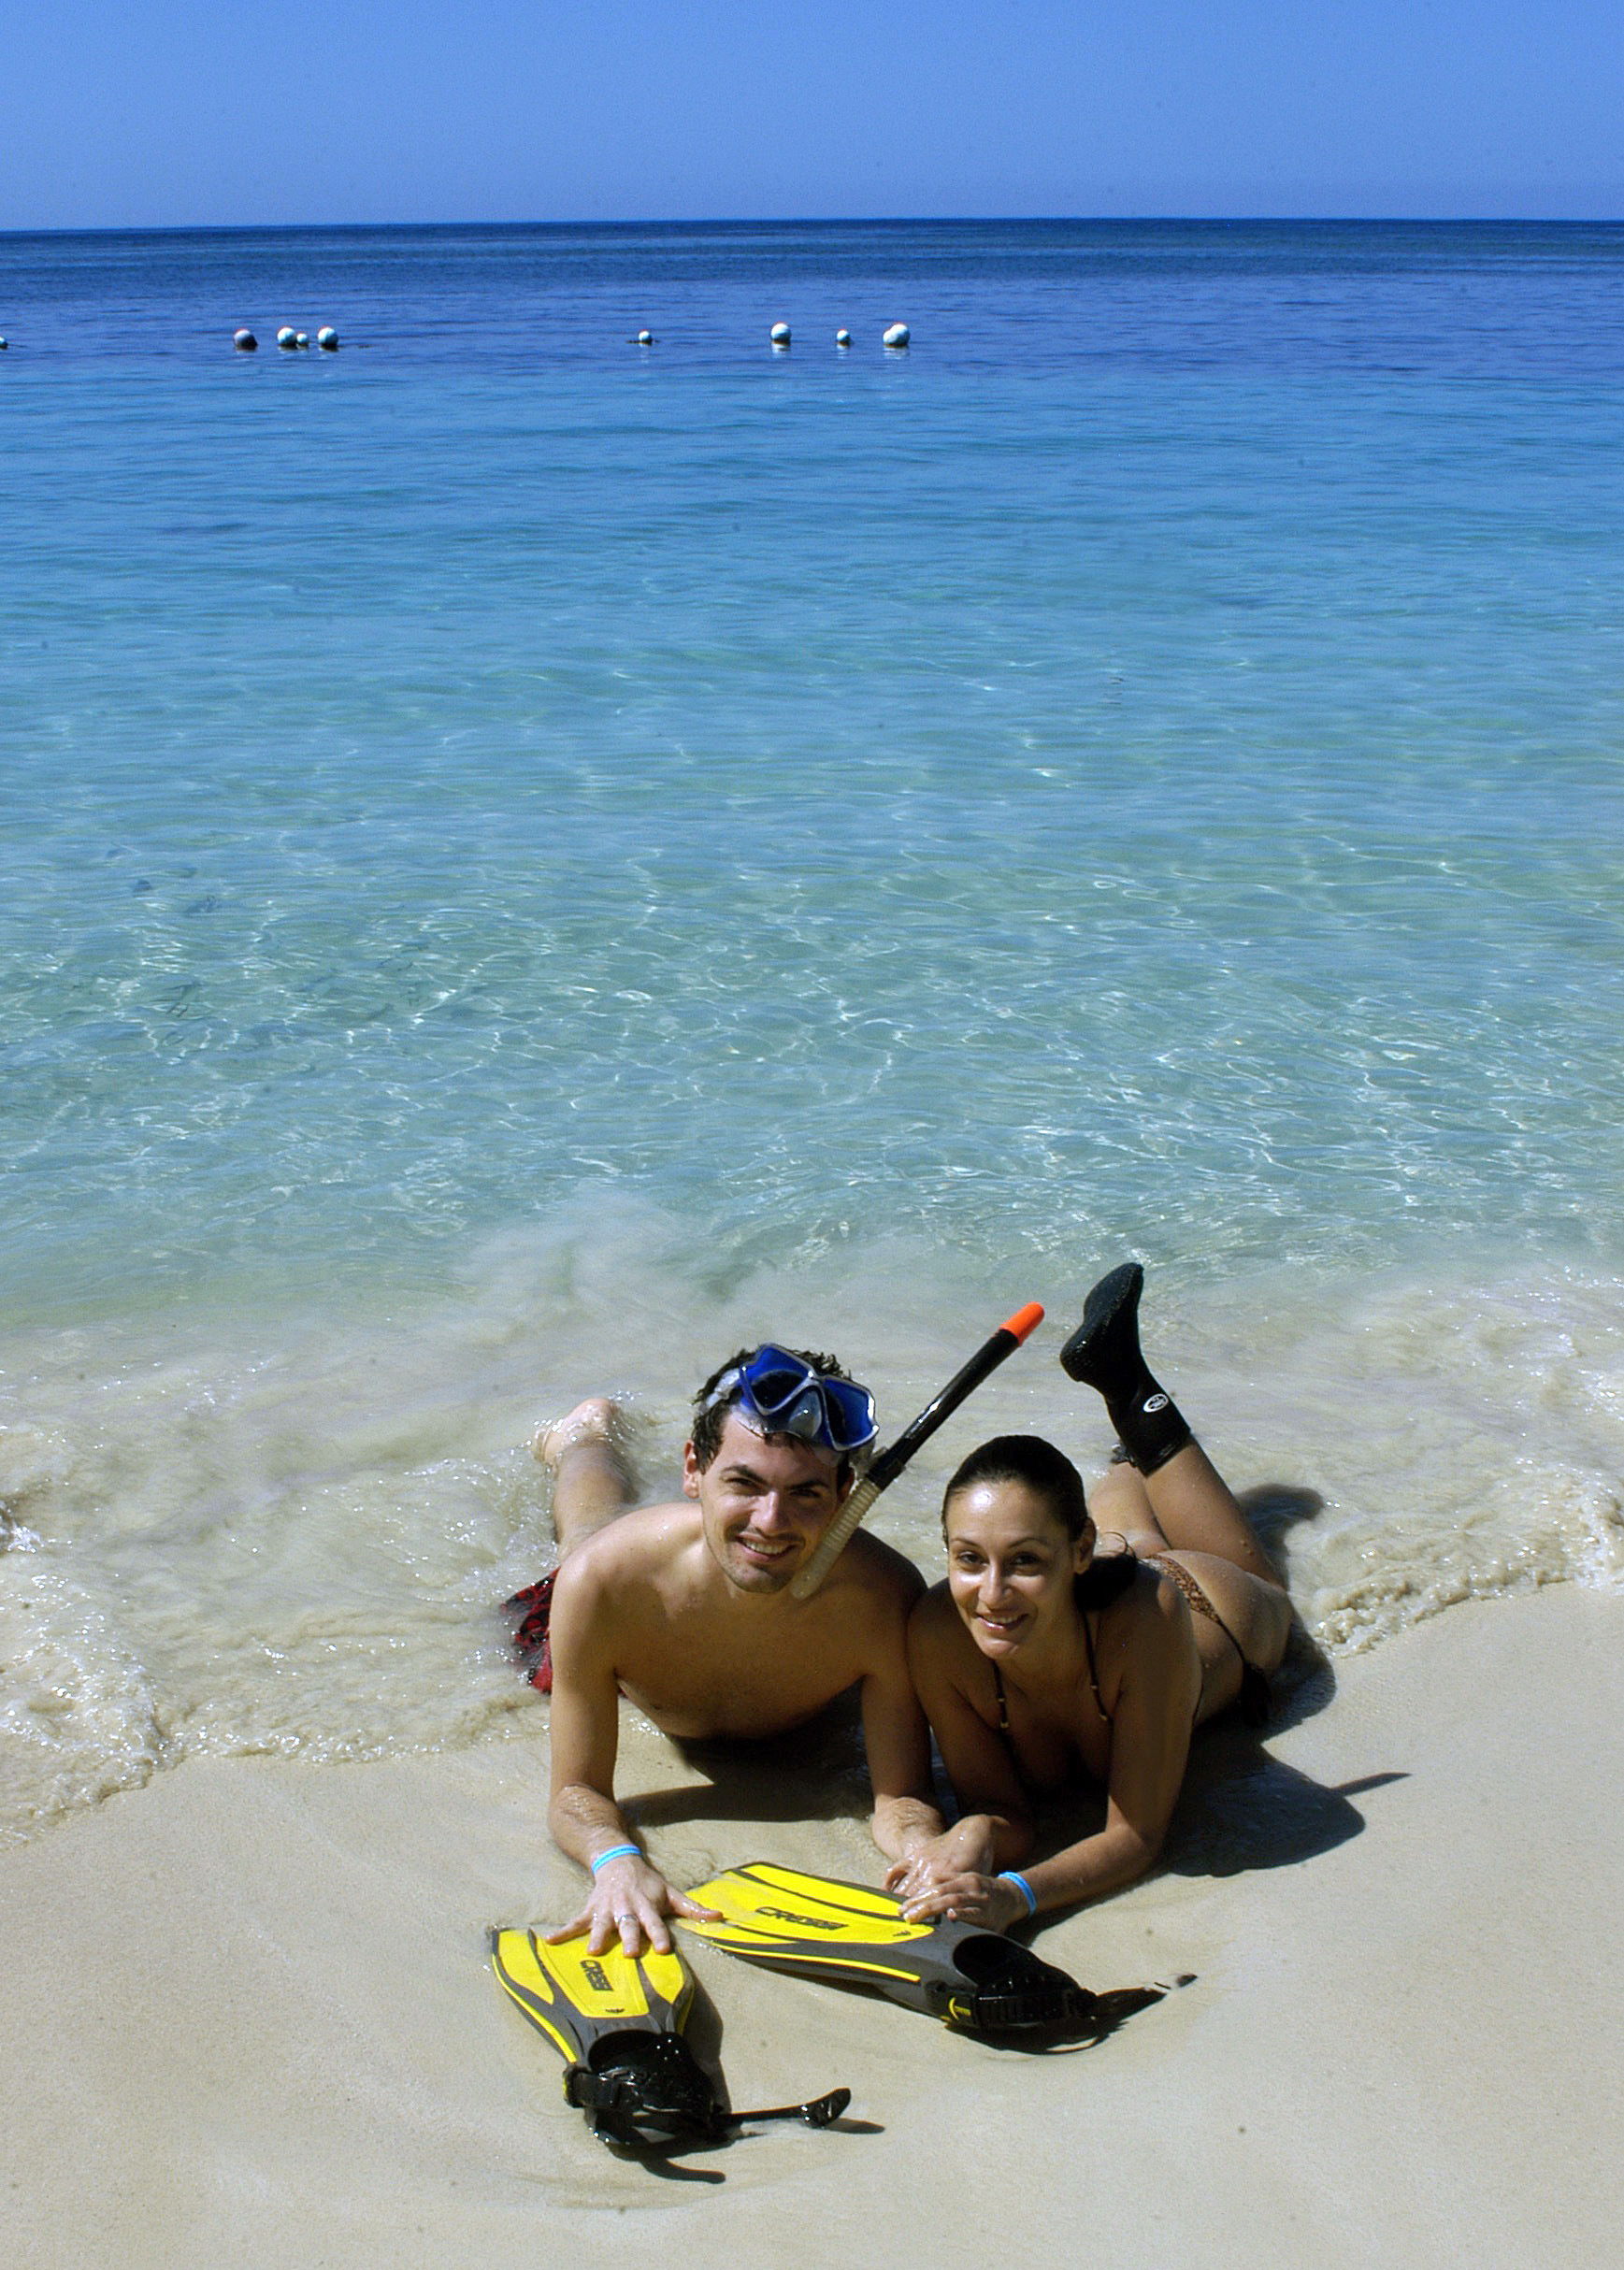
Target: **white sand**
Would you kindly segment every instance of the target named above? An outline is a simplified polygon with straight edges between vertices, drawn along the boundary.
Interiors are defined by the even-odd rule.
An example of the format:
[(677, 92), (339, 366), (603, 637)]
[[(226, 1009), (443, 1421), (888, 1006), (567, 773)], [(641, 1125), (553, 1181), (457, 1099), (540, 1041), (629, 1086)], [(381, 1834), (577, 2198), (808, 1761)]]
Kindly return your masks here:
[[(1202, 1759), (1166, 1874), (1042, 1934), (1042, 1948), (1096, 1988), (1196, 1971), (1199, 1979), (1093, 2051), (1042, 2060), (990, 2050), (905, 2012), (753, 1971), (704, 1947), (694, 1960), (723, 2017), (725, 2063), (735, 2102), (778, 2102), (847, 2082), (870, 2134), (771, 2129), (657, 2174), (617, 2162), (560, 2101), (557, 2060), (501, 1997), (483, 1964), (483, 1926), (563, 1913), (577, 1880), (545, 1845), (544, 1733), (446, 1758), (344, 1768), (256, 1761), (189, 1765), (2, 1856), (0, 2260), (18, 2270), (427, 2265), (436, 2270), (666, 2260), (681, 2265), (1087, 2263), (1095, 2270), (1459, 2263), (1517, 2270), (1616, 2260), (1624, 2164), (1618, 2106), (1624, 1602), (1561, 1588), (1454, 1612), (1339, 1670), (1339, 1692), (1318, 1715), (1270, 1738), (1267, 1766), (1239, 1735), (1218, 1734)], [(871, 1877), (875, 1857), (851, 1820), (773, 1820), (798, 1792), (765, 1771), (740, 1784), (728, 1820), (704, 1790), (646, 1809), (654, 1849), (684, 1875), (762, 1856)], [(663, 1743), (640, 1738), (626, 1753), (631, 1782), (679, 1792), (697, 1777)], [(1324, 1793), (1385, 1774), (1407, 1776), (1346, 1796)]]

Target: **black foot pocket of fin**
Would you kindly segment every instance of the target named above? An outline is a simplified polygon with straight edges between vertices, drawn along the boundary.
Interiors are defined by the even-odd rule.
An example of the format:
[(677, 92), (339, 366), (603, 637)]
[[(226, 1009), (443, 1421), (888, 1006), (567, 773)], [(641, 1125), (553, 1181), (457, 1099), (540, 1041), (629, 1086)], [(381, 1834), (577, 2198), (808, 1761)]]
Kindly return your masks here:
[(565, 2076), (566, 2101), (587, 2112), (595, 2132), (631, 2150), (666, 2150), (717, 2139), (726, 2133), (727, 2116), (721, 2111), (714, 2089), (685, 2041), (676, 2034), (631, 2031), (605, 2036), (592, 2046), (589, 2062), (571, 2064)]
[(1063, 2035), (1088, 2028), (1097, 1998), (1065, 1973), (1017, 1942), (997, 1933), (983, 1932), (954, 1939), (951, 1960), (969, 1985), (941, 1987), (939, 2014), (954, 2027), (992, 2036), (1026, 2034)]
[(1018, 1943), (996, 1934), (982, 1934), (960, 1941), (953, 1949), (956, 1964), (975, 1985), (961, 2009), (951, 2005), (942, 2012), (948, 2023), (996, 2040), (1083, 2044), (1102, 2042), (1130, 2016), (1162, 2000), (1167, 1990), (1159, 1985), (1094, 1993)]
[(1131, 1390), (1143, 1366), (1136, 1315), (1143, 1284), (1143, 1269), (1138, 1262), (1128, 1262), (1109, 1272), (1088, 1292), (1082, 1323), (1061, 1349), (1059, 1362), (1070, 1377), (1096, 1388), (1110, 1401)]
[(851, 2090), (841, 2088), (802, 2104), (741, 2112), (724, 2109), (711, 2084), (684, 2040), (678, 2036), (629, 2032), (596, 2044), (591, 2064), (576, 2063), (565, 2075), (566, 2101), (586, 2111), (595, 2132), (630, 2151), (663, 2152), (723, 2141), (741, 2127), (773, 2121), (798, 2120), (815, 2129), (828, 2126), (844, 2113), (851, 2103)]

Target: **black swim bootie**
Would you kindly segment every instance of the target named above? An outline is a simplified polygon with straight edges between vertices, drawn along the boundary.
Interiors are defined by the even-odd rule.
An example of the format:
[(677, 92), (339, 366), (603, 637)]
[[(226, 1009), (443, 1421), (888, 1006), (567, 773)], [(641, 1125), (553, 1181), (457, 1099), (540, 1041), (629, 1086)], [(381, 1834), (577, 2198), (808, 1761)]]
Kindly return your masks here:
[(1190, 1428), (1146, 1366), (1139, 1342), (1138, 1309), (1143, 1284), (1143, 1265), (1131, 1261), (1111, 1271), (1095, 1286), (1086, 1298), (1082, 1323), (1061, 1349), (1059, 1361), (1069, 1376), (1099, 1391), (1129, 1459), (1143, 1475), (1154, 1473), (1194, 1439)]

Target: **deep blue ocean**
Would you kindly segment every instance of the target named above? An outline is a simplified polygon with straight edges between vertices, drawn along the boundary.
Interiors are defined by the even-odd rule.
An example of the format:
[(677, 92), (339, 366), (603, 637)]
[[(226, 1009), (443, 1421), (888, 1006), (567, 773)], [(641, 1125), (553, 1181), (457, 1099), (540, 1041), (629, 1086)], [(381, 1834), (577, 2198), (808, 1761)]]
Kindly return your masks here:
[[(1242, 1467), (1312, 1473), (1331, 1505), (1304, 1581), (1333, 1644), (1502, 1582), (1617, 1570), (1624, 1387), (1618, 1066), (1624, 1020), (1624, 227), (1547, 224), (886, 223), (195, 232), (0, 237), (0, 1038), (5, 1072), (0, 1496), (63, 1591), (51, 1643), (66, 1663), (127, 1659), (152, 1721), (111, 1774), (179, 1742), (348, 1746), (465, 1731), (468, 1646), (453, 1612), (436, 1686), (372, 1720), (289, 1639), (295, 1600), (355, 1535), (352, 1611), (366, 1625), (387, 1524), (412, 1585), (469, 1604), (546, 1540), (520, 1422), (601, 1386), (641, 1398), (657, 1465), (682, 1440), (682, 1394), (730, 1334), (838, 1332), (852, 1359), (917, 1402), (1004, 1310), (1034, 1293), (1061, 1312), (1118, 1257), (1144, 1257), (1170, 1346), (1208, 1390)], [(228, 1583), (262, 1518), (298, 1569), (263, 1613), (281, 1718), (208, 1684), (246, 1659)], [(221, 1621), (189, 1654), (180, 1609), (216, 1584)], [(338, 327), (338, 352), (278, 351), (280, 324)], [(82, 1793), (79, 1750), (50, 1783)]]

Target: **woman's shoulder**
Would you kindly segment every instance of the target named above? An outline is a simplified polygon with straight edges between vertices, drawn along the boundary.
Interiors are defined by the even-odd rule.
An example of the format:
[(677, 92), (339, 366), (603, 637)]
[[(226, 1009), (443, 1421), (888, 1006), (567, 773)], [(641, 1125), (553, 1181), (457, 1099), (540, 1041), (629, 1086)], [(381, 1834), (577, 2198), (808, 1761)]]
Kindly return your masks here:
[(1156, 1559), (1128, 1553), (1097, 1559), (1076, 1587), (1078, 1607), (1099, 1613), (1100, 1632), (1115, 1639), (1187, 1623), (1188, 1611), (1183, 1593)]
[(1191, 1613), (1184, 1593), (1154, 1557), (1132, 1558), (1133, 1565), (1119, 1576), (1119, 1589), (1099, 1617), (1100, 1637), (1114, 1650), (1120, 1647), (1137, 1659), (1163, 1656), (1187, 1645)]
[(1096, 1555), (1085, 1571), (1074, 1580), (1073, 1596), (1076, 1606), (1082, 1612), (1099, 1615), (1102, 1623), (1115, 1628), (1155, 1612), (1159, 1590), (1158, 1576), (1155, 1564), (1128, 1548), (1122, 1552)]

